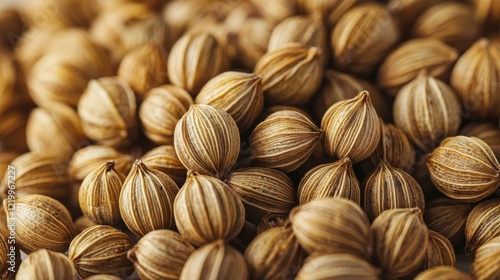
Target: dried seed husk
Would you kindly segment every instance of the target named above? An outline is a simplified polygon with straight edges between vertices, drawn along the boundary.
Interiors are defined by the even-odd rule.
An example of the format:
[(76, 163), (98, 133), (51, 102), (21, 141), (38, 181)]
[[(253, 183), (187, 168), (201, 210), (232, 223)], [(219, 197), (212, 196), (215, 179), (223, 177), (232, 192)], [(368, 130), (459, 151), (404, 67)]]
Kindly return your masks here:
[(200, 279), (198, 280), (221, 279), (225, 279), (244, 280), (248, 279), (248, 267), (242, 254), (222, 240), (218, 240), (200, 247), (191, 254), (183, 268), (179, 279), (183, 280)]
[(112, 61), (118, 64), (125, 55), (131, 50), (147, 43), (152, 43), (168, 47), (169, 41), (169, 32), (168, 28), (159, 15), (153, 12), (144, 3), (132, 2), (119, 5), (100, 14), (93, 22), (89, 32), (94, 40), (107, 48), (110, 52)]
[(250, 0), (251, 4), (252, 2), (260, 15), (269, 21), (278, 23), (294, 15), (298, 12), (298, 7), (296, 1), (282, 0), (275, 0), (271, 2), (263, 0)]
[(322, 86), (314, 98), (314, 114), (317, 120), (321, 120), (324, 114), (328, 109), (331, 106), (335, 103), (344, 100), (353, 98), (362, 91), (366, 90), (370, 93), (370, 97), (373, 105), (379, 116), (380, 116), (384, 119), (390, 119), (390, 111), (384, 96), (375, 88), (375, 86), (364, 80), (352, 75), (328, 69), (325, 72)]
[(328, 255), (311, 256), (307, 259), (298, 274), (296, 280), (303, 280), (307, 279), (309, 280), (332, 279), (332, 280), (339, 279), (358, 279), (375, 280), (379, 279), (380, 271), (365, 260), (350, 254), (332, 254)]
[(141, 279), (179, 279), (182, 269), (189, 256), (196, 250), (193, 246), (183, 239), (179, 233), (168, 230), (155, 230), (142, 237), (139, 241), (127, 254), (129, 260), (133, 263), (138, 274)]
[(326, 41), (327, 37), (325, 28), (319, 18), (315, 17), (301, 16), (297, 15), (288, 18), (277, 24), (273, 30), (269, 39), (268, 51), (272, 51), (280, 48), (288, 43), (302, 43), (308, 45), (317, 47), (321, 52), (321, 59), (326, 66), (329, 56), (327, 50), (327, 45)]
[(491, 31), (498, 32), (498, 25), (500, 22), (500, 6), (498, 1), (492, 0), (473, 0), (475, 15), (478, 20), (487, 31)]
[(295, 189), (293, 183), (287, 175), (277, 170), (259, 167), (249, 167), (230, 172), (225, 181), (230, 188), (236, 193), (243, 203), (245, 208), (246, 220), (258, 224), (265, 215), (275, 215), (286, 216), (295, 205), (296, 195)]
[(205, 175), (211, 175), (220, 178), (222, 178), (236, 162), (239, 154), (240, 146), (240, 137), (238, 128), (236, 123), (229, 114), (224, 111), (205, 104), (198, 104), (191, 106), (187, 113), (180, 119), (176, 126), (174, 136), (175, 149), (180, 161), (188, 170)]
[(378, 145), (381, 134), (379, 118), (371, 102), (370, 94), (366, 91), (362, 91), (356, 97), (337, 102), (329, 108), (323, 117), (321, 124), (321, 128), (325, 131), (324, 143), (324, 147), (327, 153), (334, 157), (339, 159), (349, 157), (354, 164), (367, 158), (374, 152)]
[(436, 78), (447, 81), (453, 65), (458, 57), (458, 51), (455, 49), (434, 38), (422, 38), (410, 40), (398, 46), (384, 61), (380, 67), (378, 73), (378, 83), (380, 87), (384, 89), (387, 94), (394, 97), (402, 87), (417, 77), (421, 70), (426, 70), (430, 76)]
[(317, 166), (307, 172), (300, 182), (298, 190), (298, 200), (299, 204), (304, 204), (312, 200), (330, 197), (335, 198), (343, 198), (348, 199), (360, 204), (361, 194), (359, 183), (354, 172), (351, 160), (348, 158), (344, 158), (333, 163), (323, 164)]
[(309, 253), (317, 252), (328, 253), (350, 253), (362, 258), (369, 259), (372, 253), (371, 238), (368, 219), (360, 206), (349, 200), (341, 198), (323, 198), (295, 207), (290, 214), (290, 220), (293, 231), (302, 248)]
[(416, 180), (403, 170), (393, 167), (387, 161), (382, 160), (373, 174), (368, 179), (365, 185), (364, 194), (364, 209), (368, 218), (372, 221), (383, 212), (389, 209), (406, 208), (411, 208), (418, 207), (423, 213), (425, 208), (425, 202), (423, 193), (421, 188)]
[(136, 96), (137, 100), (143, 100), (147, 92), (156, 87), (166, 83), (167, 79), (167, 61), (168, 55), (163, 46), (155, 44), (149, 43), (134, 49), (127, 53), (120, 63), (117, 74), (121, 78), (129, 84)]
[[(31, 194), (37, 194), (49, 196), (64, 203), (67, 202), (71, 192), (70, 185), (71, 179), (67, 171), (67, 166), (63, 160), (51, 153), (39, 152), (29, 152), (18, 157), (9, 164), (15, 168), (15, 179), (7, 177), (14, 174), (6, 172), (0, 187), (1, 192), (0, 197), (5, 199), (10, 195), (15, 195), (15, 198), (18, 199)], [(13, 181), (15, 184), (15, 194), (11, 194)]]
[(137, 123), (136, 116), (136, 102), (134, 94), (129, 85), (122, 80), (116, 77), (104, 77), (90, 81), (78, 104), (78, 113), (81, 119), (83, 130), (86, 136), (100, 144), (110, 146), (115, 148), (128, 146), (133, 141), (136, 136)]
[(474, 207), (468, 216), (465, 228), (466, 245), (465, 250), (466, 255), (473, 255), (477, 249), (490, 240), (499, 236), (500, 236), (500, 198), (493, 198), (495, 199), (490, 199), (483, 202)]
[(189, 242), (197, 246), (203, 245), (219, 239), (230, 240), (237, 236), (244, 224), (245, 210), (243, 204), (235, 192), (228, 187), (225, 183), (220, 180), (213, 177), (202, 175), (195, 175), (191, 174), (175, 199), (175, 205), (174, 210), (176, 226), (182, 236)]
[(448, 239), (454, 247), (458, 248), (465, 239), (465, 225), (469, 214), (472, 208), (470, 204), (465, 203), (448, 198), (439, 198), (426, 204), (426, 209), (424, 215), (424, 219), (429, 229), (433, 231), (438, 232)]
[(86, 177), (79, 188), (78, 200), (82, 213), (86, 216), (90, 218), (98, 224), (115, 225), (121, 220), (119, 205), (120, 192), (126, 176), (114, 170), (114, 161), (108, 161), (100, 166)]
[(68, 250), (68, 256), (75, 265), (77, 270), (77, 273), (80, 278), (85, 278), (97, 274), (109, 274), (117, 276), (124, 279), (131, 275), (134, 270), (134, 266), (127, 258), (127, 253), (131, 248), (129, 237), (124, 233), (119, 230), (107, 225), (97, 225), (86, 229), (74, 238)]
[(254, 123), (257, 118), (262, 112), (264, 104), (264, 96), (262, 91), (261, 76), (254, 74), (232, 71), (219, 74), (207, 82), (200, 91), (195, 100), (196, 104), (206, 104), (225, 111), (232, 117), (237, 124), (241, 134), (245, 133)]
[(249, 245), (245, 251), (244, 255), (249, 269), (251, 279), (282, 279), (291, 273), (293, 274), (293, 270), (301, 263), (302, 259), (301, 249), (299, 244), (290, 227), (274, 227), (258, 235)]
[(274, 28), (274, 24), (267, 20), (260, 18), (250, 18), (244, 23), (239, 31), (234, 36), (236, 46), (238, 55), (237, 62), (246, 68), (252, 70), (256, 66), (257, 62), (266, 52), (271, 34)]
[(456, 135), (461, 123), (461, 110), (459, 101), (455, 92), (445, 83), (428, 75), (426, 71), (422, 70), (416, 78), (401, 89), (396, 98), (394, 104), (394, 119), (396, 126), (402, 129), (413, 143), (420, 149), (425, 152), (431, 152), (444, 138)]
[(392, 166), (401, 169), (406, 172), (411, 171), (415, 162), (416, 154), (415, 149), (405, 133), (399, 128), (389, 123), (385, 123), (380, 119), (381, 131), (381, 135), (379, 144), (377, 148), (367, 161), (365, 163), (365, 168), (369, 170), (374, 168), (381, 160), (385, 160)]
[(466, 273), (456, 268), (448, 266), (441, 266), (439, 267), (435, 267), (424, 271), (418, 274), (415, 278), (415, 280), (425, 280), (429, 279), (438, 280), (447, 280), (451, 279), (458, 280), (472, 280), (472, 278)]
[(500, 44), (485, 38), (482, 38), (469, 48), (459, 59), (453, 69), (451, 76), (450, 83), (456, 91), (461, 99), (463, 107), (465, 112), (470, 113), (471, 118), (483, 120), (497, 120), (500, 116), (500, 97), (498, 87), (500, 80)]
[(49, 109), (41, 108), (37, 108), (32, 111), (28, 120), (26, 131), (27, 140), (30, 151), (37, 152), (50, 152), (58, 156), (64, 160), (68, 160), (77, 149), (83, 144), (87, 142), (84, 134), (82, 128), (78, 114), (70, 107), (63, 104), (53, 103)]
[(466, 126), (460, 130), (459, 134), (471, 137), (475, 137), (480, 139), (484, 141), (492, 150), (499, 161), (500, 159), (500, 129), (497, 127), (489, 123), (473, 123)]
[(151, 231), (161, 229), (172, 229), (174, 226), (174, 201), (179, 189), (173, 180), (163, 172), (149, 168), (141, 161), (137, 159), (123, 184), (120, 194), (119, 203), (120, 215), (127, 226), (136, 236), (143, 236)]
[(422, 218), (422, 211), (418, 208), (408, 208), (406, 209), (394, 209), (386, 210), (375, 219), (372, 224), (370, 229), (374, 242), (374, 249), (375, 259), (382, 269), (383, 273), (387, 277), (399, 277), (407, 275), (420, 267), (426, 255), (428, 244), (428, 230)]
[(431, 6), (418, 17), (411, 30), (412, 37), (430, 37), (438, 39), (461, 51), (465, 50), (481, 35), (480, 25), (474, 16), (474, 10), (470, 4), (451, 2), (446, 2)]
[(81, 216), (75, 220), (74, 223), (75, 235), (77, 235), (81, 233), (84, 230), (92, 226), (98, 225), (98, 224), (88, 217), (84, 216)]
[(360, 75), (367, 75), (372, 73), (376, 70), (376, 66), (388, 55), (392, 48), (399, 40), (400, 36), (396, 21), (392, 17), (391, 13), (386, 7), (381, 4), (373, 3), (368, 3), (355, 6), (344, 14), (340, 19), (333, 30), (331, 41), (331, 46), (333, 49), (333, 54), (334, 62), (337, 68), (342, 70)]
[(429, 237), (426, 256), (424, 260), (423, 266), (424, 270), (435, 267), (443, 266), (447, 266), (454, 267), (456, 263), (456, 259), (454, 250), (452, 245), (450, 241), (446, 237), (439, 233), (431, 230), (428, 230)]
[(429, 169), (432, 181), (439, 191), (451, 198), (466, 202), (476, 202), (493, 194), (500, 184), (500, 165), (490, 147), (483, 141), (475, 137), (459, 136), (446, 138), (431, 154), (426, 155), (426, 164)]
[(223, 45), (209, 31), (203, 32), (189, 32), (182, 36), (173, 46), (168, 59), (168, 72), (170, 81), (174, 84), (182, 87), (190, 93), (193, 97), (196, 96), (205, 83), (217, 75), (221, 73), (229, 70), (230, 64), (230, 60), (226, 53)]
[(335, 25), (339, 20), (346, 12), (357, 4), (366, 0), (304, 0), (300, 0), (296, 2), (298, 2), (307, 14), (315, 15), (319, 15), (323, 20), (328, 30), (332, 30)]
[(23, 280), (32, 280), (34, 279), (41, 280), (75, 279), (77, 276), (75, 267), (71, 260), (63, 253), (50, 251), (51, 250), (41, 249), (29, 254), (27, 258), (23, 261), (16, 275), (16, 279)]
[(499, 236), (490, 240), (478, 248), (476, 252), (471, 271), (473, 279), (481, 280), (496, 279), (500, 278), (500, 264), (498, 261), (500, 258), (500, 236)]
[[(11, 239), (15, 241), (15, 232), (13, 232), (11, 236), (10, 229), (5, 235), (3, 231), (0, 235), (0, 277), (3, 279), (14, 279), (15, 275), (21, 261), (21, 257), (18, 246), (12, 243)], [(4, 221), (4, 225), (7, 226), (5, 219)]]
[(7, 215), (7, 222), (14, 218), (16, 219), (16, 242), (21, 250), (28, 254), (39, 249), (46, 249), (59, 252), (65, 252), (74, 236), (74, 228), (70, 213), (61, 203), (54, 199), (47, 196), (32, 194), (14, 200), (4, 199), (3, 206)]
[(283, 105), (299, 105), (307, 103), (321, 84), (323, 72), (323, 64), (321, 56), (322, 51), (316, 47), (307, 45), (300, 43), (287, 43), (279, 48), (268, 52), (261, 57), (255, 66), (254, 73), (262, 76), (262, 80), (264, 95), (267, 104), (274, 105), (278, 104)]
[(139, 109), (139, 117), (142, 125), (142, 129), (144, 133), (149, 139), (157, 144), (163, 144), (172, 145), (174, 142), (174, 131), (177, 123), (188, 110), (190, 105), (194, 104), (194, 103), (189, 93), (180, 87), (173, 85), (163, 85), (149, 91), (145, 99)]
[(250, 159), (253, 164), (257, 166), (279, 169), (284, 172), (290, 172), (300, 167), (310, 156), (324, 133), (306, 116), (298, 112), (289, 110), (281, 110), (269, 115), (263, 122), (259, 123), (250, 135)]
[(182, 186), (185, 182), (187, 170), (182, 164), (178, 158), (173, 145), (163, 145), (165, 146), (160, 146), (149, 151), (141, 157), (141, 161), (147, 166), (152, 169), (158, 170), (164, 173), (170, 177), (178, 186)]
[(263, 217), (260, 222), (257, 226), (256, 233), (258, 235), (267, 230), (272, 228), (279, 227), (285, 227), (290, 224), (288, 217), (283, 216), (269, 215), (264, 217)]
[(88, 33), (80, 29), (73, 28), (65, 30), (57, 33), (52, 42), (51, 47), (46, 54), (41, 57), (31, 68), (27, 78), (27, 83), (30, 95), (36, 104), (43, 107), (51, 108), (53, 102), (63, 103), (72, 107), (76, 107), (89, 81), (103, 76), (112, 75), (114, 71), (108, 56), (104, 49), (94, 43)]
[(74, 153), (68, 165), (68, 172), (75, 180), (80, 181), (84, 179), (89, 174), (96, 169), (102, 164), (112, 160), (115, 164), (115, 170), (125, 175), (127, 174), (132, 164), (132, 159), (129, 155), (123, 154), (115, 150), (114, 148), (102, 145), (92, 145), (87, 147), (86, 147), (79, 150)]

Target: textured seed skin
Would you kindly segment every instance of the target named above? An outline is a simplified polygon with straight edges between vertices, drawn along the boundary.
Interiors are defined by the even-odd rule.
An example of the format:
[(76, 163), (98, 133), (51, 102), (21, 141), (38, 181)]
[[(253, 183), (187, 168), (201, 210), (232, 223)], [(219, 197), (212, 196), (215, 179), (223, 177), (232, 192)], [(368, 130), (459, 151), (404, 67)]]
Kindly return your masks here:
[(366, 91), (362, 91), (356, 97), (338, 102), (331, 106), (324, 115), (321, 123), (321, 127), (325, 132), (324, 143), (324, 147), (327, 153), (334, 157), (339, 159), (349, 157), (354, 164), (367, 158), (374, 152), (378, 145), (381, 136), (381, 132), (379, 118), (371, 102), (370, 94)]
[(450, 198), (439, 198), (426, 204), (426, 207), (424, 215), (424, 219), (429, 229), (438, 232), (447, 238), (451, 242), (453, 246), (458, 247), (465, 239), (465, 227), (468, 215), (472, 209), (471, 205), (466, 203), (454, 200)]
[(364, 199), (364, 209), (367, 214), (368, 218), (372, 221), (380, 214), (389, 209), (418, 207), (423, 212), (425, 208), (425, 202), (423, 193), (421, 188), (415, 179), (401, 169), (395, 168), (385, 161), (381, 161), (377, 169), (368, 179), (365, 186)]
[(215, 241), (219, 239), (226, 240), (230, 240), (236, 237), (243, 227), (245, 220), (245, 209), (239, 197), (222, 181), (213, 177), (204, 175), (190, 175), (176, 197), (174, 212), (176, 226), (183, 238), (194, 245), (199, 246)]
[(396, 97), (393, 110), (394, 120), (396, 126), (403, 130), (416, 147), (425, 152), (431, 152), (444, 138), (456, 135), (461, 123), (461, 107), (457, 96), (453, 89), (445, 83), (427, 74), (427, 71), (422, 70), (416, 78), (402, 88)]
[(290, 214), (290, 221), (292, 224), (292, 228), (302, 248), (309, 253), (317, 252), (332, 253), (349, 253), (367, 259), (371, 257), (372, 251), (372, 241), (369, 228), (369, 222), (365, 214), (359, 205), (349, 200), (341, 198), (323, 198), (295, 207)]
[(255, 66), (254, 73), (262, 76), (262, 82), (265, 99), (268, 104), (274, 105), (278, 104), (283, 105), (296, 105), (305, 104), (315, 93), (321, 83), (323, 72), (323, 62), (321, 58), (321, 50), (315, 47), (298, 43), (289, 43), (275, 50), (268, 52), (261, 57)]
[(296, 280), (318, 280), (327, 278), (330, 279), (359, 279), (374, 280), (379, 279), (380, 271), (365, 260), (350, 254), (333, 254), (329, 255), (321, 255), (317, 256), (311, 255), (305, 262), (298, 274)]
[(77, 276), (75, 266), (73, 263), (65, 254), (44, 249), (40, 249), (28, 255), (28, 256), (22, 263), (16, 275), (16, 279), (24, 280), (33, 279), (50, 279), (54, 280), (59, 279), (75, 279)]
[(386, 210), (374, 220), (370, 228), (374, 243), (374, 252), (376, 260), (380, 265), (383, 270), (383, 274), (387, 277), (400, 277), (408, 274), (419, 268), (426, 255), (428, 243), (428, 231), (422, 217), (422, 211), (418, 208), (408, 208), (406, 209), (394, 209)]
[(119, 206), (121, 215), (123, 220), (129, 229), (137, 236), (143, 236), (151, 231), (161, 229), (169, 229), (173, 228), (175, 224), (173, 211), (174, 207), (174, 200), (179, 190), (179, 188), (171, 178), (160, 171), (148, 168), (142, 161), (136, 160), (129, 174), (123, 184), (120, 194)]
[(182, 269), (189, 256), (196, 250), (193, 246), (183, 239), (179, 233), (169, 230), (155, 230), (150, 232), (140, 239), (138, 243), (134, 247), (128, 251), (127, 256), (129, 260), (133, 263), (136, 270), (141, 279), (179, 279)]
[[(46, 249), (58, 252), (66, 252), (74, 235), (74, 227), (70, 213), (60, 202), (47, 196), (33, 194), (19, 198), (15, 200), (16, 236), (16, 242), (21, 250), (28, 254), (39, 249)], [(8, 200), (6, 199), (3, 204), (8, 221), (11, 217), (11, 212), (8, 208)]]
[(488, 241), (500, 235), (500, 198), (493, 198), (495, 199), (490, 199), (483, 202), (474, 207), (468, 216), (465, 228), (466, 243), (465, 252), (468, 255), (473, 255), (475, 251)]
[(287, 175), (277, 170), (259, 167), (251, 167), (237, 170), (230, 173), (227, 177), (225, 181), (232, 190), (234, 190), (245, 206), (246, 219), (257, 224), (266, 216), (270, 215), (283, 216), (287, 216), (292, 208), (296, 205), (296, 192), (292, 181)]
[(290, 110), (281, 110), (271, 114), (254, 129), (250, 137), (250, 148), (251, 152), (250, 157), (251, 161), (254, 165), (269, 168), (274, 168), (287, 173), (295, 170), (301, 166), (309, 157), (322, 137), (323, 133), (309, 118), (302, 113)]
[(472, 265), (472, 270), (471, 272), (474, 279), (484, 280), (491, 279), (498, 279), (500, 276), (500, 265), (498, 261), (500, 257), (500, 236), (497, 236), (479, 247), (476, 252), (474, 261)]
[(223, 178), (234, 164), (238, 158), (240, 147), (240, 137), (238, 127), (236, 123), (229, 114), (224, 111), (205, 104), (198, 104), (190, 107), (187, 113), (180, 119), (175, 128), (174, 139), (175, 148), (177, 155), (182, 163), (188, 170), (204, 175), (211, 175), (219, 178)]
[(490, 147), (483, 141), (475, 137), (458, 136), (445, 139), (438, 148), (426, 156), (426, 164), (429, 169), (432, 181), (439, 190), (448, 197), (465, 202), (476, 202), (493, 194), (500, 184), (500, 165)]
[(126, 176), (114, 171), (114, 161), (110, 161), (103, 164), (97, 169), (88, 175), (81, 184), (78, 195), (79, 204), (83, 214), (90, 218), (98, 224), (116, 225), (121, 219), (119, 205), (120, 192)]
[(448, 80), (449, 74), (453, 65), (457, 59), (459, 55), (457, 50), (434, 38), (422, 38), (410, 40), (400, 45), (387, 57), (379, 68), (378, 77), (378, 83), (381, 88), (385, 89), (388, 94), (394, 97), (403, 86), (418, 76), (419, 72), (423, 69), (427, 70), (428, 74), (433, 77), (444, 80)]
[(124, 233), (119, 230), (107, 225), (97, 225), (86, 229), (72, 240), (68, 252), (68, 256), (75, 265), (79, 277), (83, 279), (96, 274), (110, 274), (122, 278), (126, 278), (131, 275), (134, 270), (133, 264), (127, 258), (127, 253), (131, 248), (129, 237)]
[(198, 279), (202, 280), (219, 279), (227, 279), (244, 280), (249, 279), (248, 267), (242, 254), (222, 240), (219, 240), (205, 245), (197, 249), (188, 259), (182, 271), (179, 280), (185, 280)]
[(276, 227), (268, 230), (257, 236), (249, 245), (245, 251), (244, 255), (248, 265), (251, 279), (275, 279), (282, 278), (293, 272), (293, 265), (299, 265), (302, 260), (303, 253), (297, 240), (292, 231), (291, 227)]
[(319, 199), (328, 197), (337, 198), (335, 197), (348, 199), (360, 204), (361, 194), (359, 183), (354, 173), (351, 160), (348, 157), (333, 163), (318, 165), (306, 173), (299, 184), (298, 195), (299, 204), (304, 204), (314, 199)]

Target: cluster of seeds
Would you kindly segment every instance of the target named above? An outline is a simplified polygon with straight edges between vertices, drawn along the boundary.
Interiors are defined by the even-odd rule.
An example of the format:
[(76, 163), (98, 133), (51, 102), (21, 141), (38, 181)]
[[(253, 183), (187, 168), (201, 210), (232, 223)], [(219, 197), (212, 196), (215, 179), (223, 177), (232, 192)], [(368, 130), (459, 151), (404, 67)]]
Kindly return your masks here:
[[(17, 9), (0, 8), (0, 199), (0, 272), (2, 279), (181, 279), (185, 280), (208, 279), (449, 279), (500, 280), (500, 13), (499, 0), (270, 0), (35, 0)], [(456, 268), (459, 253), (470, 257), (470, 269), (462, 271)], [(21, 251), (28, 255), (21, 262)]]

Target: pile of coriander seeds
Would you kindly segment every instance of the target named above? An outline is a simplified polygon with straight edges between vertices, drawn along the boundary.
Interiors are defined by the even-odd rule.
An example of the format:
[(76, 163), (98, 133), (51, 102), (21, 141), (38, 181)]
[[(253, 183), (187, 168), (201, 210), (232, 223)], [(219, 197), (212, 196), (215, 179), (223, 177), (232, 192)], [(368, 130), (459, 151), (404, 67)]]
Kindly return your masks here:
[(90, 0), (36, 0), (0, 9), (0, 278), (25, 280), (120, 279), (244, 279), (418, 279), (500, 280), (500, 3), (495, 0)]

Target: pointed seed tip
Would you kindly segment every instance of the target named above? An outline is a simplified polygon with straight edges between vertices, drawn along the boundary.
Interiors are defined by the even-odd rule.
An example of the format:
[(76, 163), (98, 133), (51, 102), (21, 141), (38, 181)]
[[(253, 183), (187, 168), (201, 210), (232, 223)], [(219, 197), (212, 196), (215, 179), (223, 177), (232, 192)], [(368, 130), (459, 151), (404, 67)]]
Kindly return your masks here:
[(320, 56), (322, 53), (321, 49), (318, 47), (317, 47), (314, 46), (310, 47), (308, 51), (309, 53), (310, 54), (314, 56)]
[(428, 72), (427, 69), (421, 69), (418, 74), (419, 77), (426, 76), (428, 76)]
[(416, 207), (412, 208), (411, 207), (409, 211), (413, 214), (422, 214), (422, 212), (420, 208)]
[(106, 170), (109, 171), (114, 168), (115, 164), (116, 163), (112, 160), (108, 161), (106, 163)]
[(480, 38), (477, 42), (478, 46), (483, 47), (485, 47), (489, 45), (490, 44), (490, 40), (488, 38), (484, 37)]

